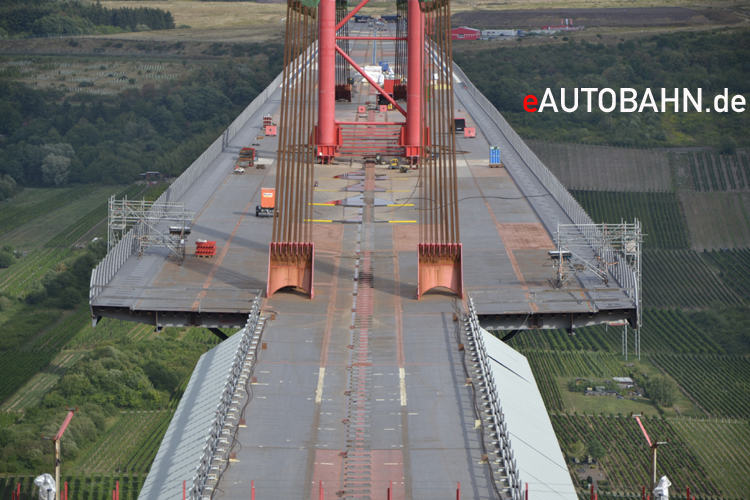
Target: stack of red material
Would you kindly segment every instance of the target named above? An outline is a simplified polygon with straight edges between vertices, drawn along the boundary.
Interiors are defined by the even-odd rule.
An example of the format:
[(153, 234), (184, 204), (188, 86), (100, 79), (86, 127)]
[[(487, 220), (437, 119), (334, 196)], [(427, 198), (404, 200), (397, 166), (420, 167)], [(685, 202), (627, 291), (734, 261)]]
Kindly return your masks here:
[(195, 255), (201, 257), (211, 257), (216, 255), (216, 241), (196, 241), (196, 250)]

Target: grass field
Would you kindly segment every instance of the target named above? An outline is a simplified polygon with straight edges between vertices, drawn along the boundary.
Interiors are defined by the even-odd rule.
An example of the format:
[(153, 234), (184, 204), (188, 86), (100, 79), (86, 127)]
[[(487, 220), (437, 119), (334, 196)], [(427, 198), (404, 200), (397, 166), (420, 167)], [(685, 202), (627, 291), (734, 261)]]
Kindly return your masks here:
[(699, 456), (699, 460), (721, 492), (723, 498), (746, 498), (750, 489), (750, 456), (747, 452), (747, 444), (750, 440), (750, 428), (746, 422), (725, 422), (690, 420), (682, 420), (669, 421), (672, 426), (680, 436)]
[(541, 160), (567, 188), (580, 190), (623, 191), (668, 191), (673, 187), (668, 155), (663, 152), (624, 148), (565, 143), (554, 143), (538, 140), (525, 140), (527, 144)]
[(706, 249), (739, 248), (750, 248), (750, 193), (744, 192), (683, 192), (678, 195), (690, 230), (690, 244), (692, 249), (701, 251)]

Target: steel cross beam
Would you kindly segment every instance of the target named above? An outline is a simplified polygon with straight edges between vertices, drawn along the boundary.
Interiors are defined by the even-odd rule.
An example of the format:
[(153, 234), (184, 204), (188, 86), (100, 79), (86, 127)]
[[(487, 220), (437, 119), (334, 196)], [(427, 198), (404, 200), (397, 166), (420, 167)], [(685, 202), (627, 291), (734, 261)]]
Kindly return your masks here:
[(398, 41), (404, 41), (408, 40), (408, 37), (389, 37), (367, 36), (336, 36), (336, 40), (375, 40)]
[(407, 115), (406, 111), (381, 87), (355, 62), (338, 46), (335, 46), (336, 51), (353, 67), (384, 97), (404, 116), (406, 117)]
[(362, 2), (343, 18), (335, 27), (335, 33), (340, 29), (362, 8), (370, 1), (368, 0), (363, 0)]

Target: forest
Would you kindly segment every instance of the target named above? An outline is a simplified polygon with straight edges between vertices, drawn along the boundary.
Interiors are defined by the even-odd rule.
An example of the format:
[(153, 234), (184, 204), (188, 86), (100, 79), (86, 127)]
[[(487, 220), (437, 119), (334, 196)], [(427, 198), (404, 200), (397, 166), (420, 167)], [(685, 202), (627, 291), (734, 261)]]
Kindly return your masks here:
[(86, 4), (74, 0), (62, 2), (55, 0), (7, 0), (0, 4), (0, 38), (12, 37), (47, 36), (97, 34), (108, 34), (121, 32), (172, 29), (176, 27), (171, 13), (161, 9), (144, 7), (111, 9), (104, 7), (98, 2), (94, 4)]
[(750, 95), (750, 31), (714, 31), (707, 32), (676, 33), (626, 40), (614, 45), (577, 40), (574, 35), (562, 37), (563, 43), (551, 43), (525, 47), (522, 40), (510, 48), (507, 41), (502, 47), (477, 50), (454, 50), (454, 59), (475, 84), (525, 139), (541, 139), (568, 142), (636, 147), (713, 146), (728, 154), (733, 154), (736, 148), (750, 145), (747, 120), (744, 113), (673, 113), (668, 106), (666, 113), (604, 113), (595, 106), (590, 113), (580, 108), (574, 113), (528, 113), (523, 110), (523, 98), (531, 93), (541, 100), (547, 87), (558, 97), (562, 88), (611, 88), (617, 92), (623, 87), (636, 89), (641, 96), (647, 87), (660, 97), (660, 88), (703, 89), (704, 100), (728, 89), (731, 94)]
[(68, 99), (57, 89), (38, 90), (0, 76), (0, 135), (0, 185), (2, 192), (15, 192), (17, 185), (30, 187), (61, 186), (72, 183), (126, 184), (138, 179), (141, 172), (156, 170), (173, 176), (181, 173), (270, 82), (281, 71), (283, 52), (276, 44), (248, 45), (248, 57), (206, 64), (178, 79), (158, 84), (145, 83), (140, 89), (128, 89), (114, 96), (78, 94)]

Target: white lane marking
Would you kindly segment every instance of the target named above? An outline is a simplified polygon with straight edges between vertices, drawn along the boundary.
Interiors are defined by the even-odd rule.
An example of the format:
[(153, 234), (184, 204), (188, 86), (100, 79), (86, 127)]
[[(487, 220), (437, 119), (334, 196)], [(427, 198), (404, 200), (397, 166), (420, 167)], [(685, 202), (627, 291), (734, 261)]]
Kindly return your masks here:
[(325, 367), (321, 367), (319, 373), (319, 378), (316, 393), (316, 398), (315, 400), (317, 404), (320, 404), (322, 400), (323, 384), (324, 381)]
[(399, 368), (400, 386), (400, 392), (401, 406), (406, 406), (407, 402), (405, 382), (405, 372), (404, 368)]

